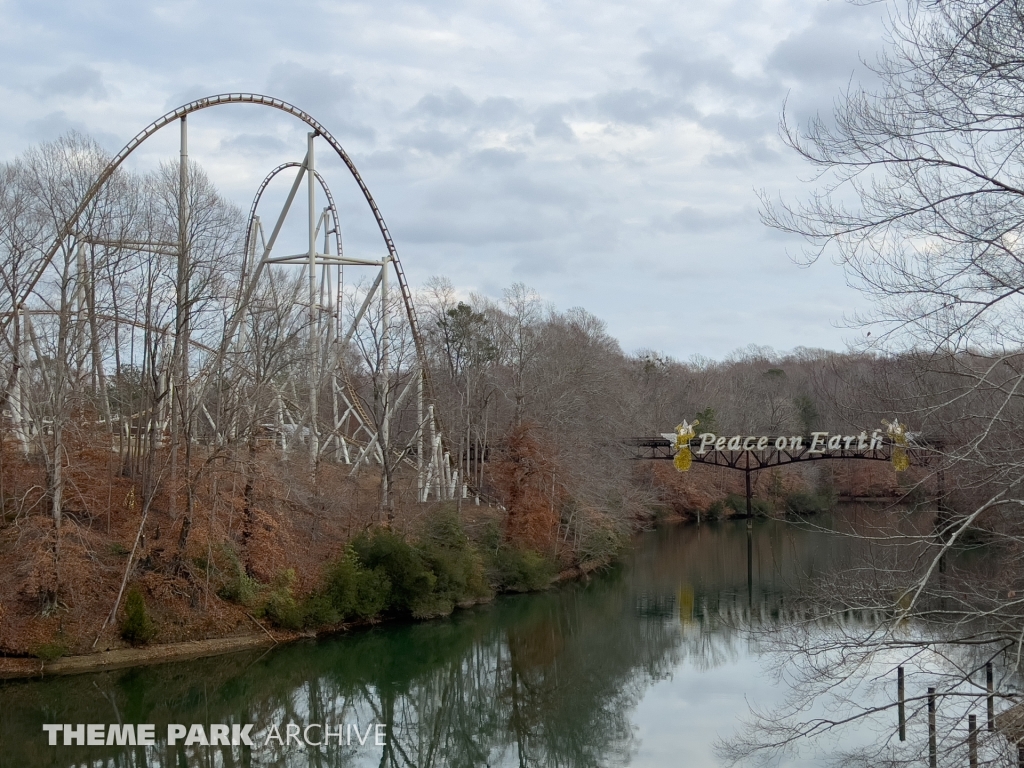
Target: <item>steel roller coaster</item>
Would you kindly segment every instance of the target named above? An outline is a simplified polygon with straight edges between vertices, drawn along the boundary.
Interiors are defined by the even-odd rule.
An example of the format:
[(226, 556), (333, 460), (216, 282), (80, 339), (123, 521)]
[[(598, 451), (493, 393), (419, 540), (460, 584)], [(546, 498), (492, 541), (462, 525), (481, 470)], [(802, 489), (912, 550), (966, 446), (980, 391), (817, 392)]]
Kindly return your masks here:
[[(29, 435), (45, 432), (47, 425), (25, 405), (25, 372), (43, 363), (32, 320), (51, 311), (38, 289), (59, 253), (78, 253), (79, 284), (89, 286), (83, 249), (91, 245), (146, 251), (177, 259), (177, 301), (179, 306), (189, 303), (187, 278), (189, 202), (188, 116), (202, 110), (236, 104), (250, 104), (274, 109), (299, 119), (309, 127), (304, 158), (275, 167), (259, 186), (250, 208), (240, 269), (231, 295), (223, 302), (221, 331), (214, 340), (193, 338), (187, 317), (148, 332), (161, 335), (163, 376), (172, 398), (189, 403), (213, 443), (237, 437), (238, 408), (226, 410), (228, 418), (205, 404), (213, 389), (224, 388), (225, 370), (244, 379), (248, 323), (256, 296), (274, 268), (291, 266), (306, 284), (302, 308), (307, 312), (305, 382), (278, 383), (275, 402), (259, 424), (265, 441), (284, 452), (297, 448), (307, 451), (312, 465), (325, 460), (351, 466), (350, 475), (368, 466), (402, 466), (415, 471), (417, 500), (450, 499), (467, 489), (452, 461), (431, 397), (425, 350), (411, 291), (390, 232), (369, 189), (340, 142), (310, 114), (280, 99), (253, 93), (227, 93), (195, 100), (168, 112), (139, 132), (107, 163), (56, 230), (54, 239), (28, 270), (0, 322), (15, 360), (6, 398), (7, 411), (25, 446)], [(103, 242), (78, 224), (127, 158), (156, 133), (176, 122), (180, 127), (178, 242)], [(317, 141), (325, 143), (346, 166), (370, 208), (386, 250), (380, 258), (358, 258), (344, 254), (338, 206), (327, 182), (315, 164)], [(167, 404), (129, 417), (106, 411), (109, 431), (122, 433), (122, 444), (140, 451), (144, 436), (173, 430), (174, 408)], [(372, 332), (379, 346), (378, 377), (373, 384), (373, 405), (359, 393), (344, 352), (355, 339)], [(275, 249), (286, 222), (305, 181), (308, 246), (304, 253), (281, 255)], [(290, 189), (267, 234), (260, 211), (266, 189), (280, 174), (295, 173)], [(346, 267), (362, 271), (361, 306), (343, 307)], [(404, 364), (390, 358), (394, 333), (411, 336), (412, 353)], [(405, 429), (392, 430), (398, 412), (405, 413)], [(120, 316), (114, 320), (134, 328), (139, 320)], [(244, 396), (244, 387), (227, 387), (236, 399)], [(86, 289), (80, 290), (78, 312), (83, 314)], [(100, 354), (92, 365), (103, 366)], [(385, 504), (391, 488), (384, 486)]]

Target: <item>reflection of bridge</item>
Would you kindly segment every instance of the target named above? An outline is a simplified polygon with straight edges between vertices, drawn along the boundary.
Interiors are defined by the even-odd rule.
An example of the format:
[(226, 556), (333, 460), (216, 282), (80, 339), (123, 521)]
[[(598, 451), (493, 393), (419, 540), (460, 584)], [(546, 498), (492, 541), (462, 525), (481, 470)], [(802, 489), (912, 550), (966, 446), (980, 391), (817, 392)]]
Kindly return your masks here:
[(877, 626), (892, 617), (890, 613), (876, 609), (851, 609), (824, 615), (797, 600), (786, 600), (784, 595), (777, 593), (763, 595), (758, 603), (740, 599), (735, 592), (700, 596), (696, 599), (670, 593), (642, 593), (636, 596), (634, 612), (639, 618), (679, 620), (683, 625), (698, 624), (706, 628), (726, 627), (745, 628), (775, 624), (794, 625), (814, 622), (822, 626), (826, 625), (844, 628), (848, 626)]

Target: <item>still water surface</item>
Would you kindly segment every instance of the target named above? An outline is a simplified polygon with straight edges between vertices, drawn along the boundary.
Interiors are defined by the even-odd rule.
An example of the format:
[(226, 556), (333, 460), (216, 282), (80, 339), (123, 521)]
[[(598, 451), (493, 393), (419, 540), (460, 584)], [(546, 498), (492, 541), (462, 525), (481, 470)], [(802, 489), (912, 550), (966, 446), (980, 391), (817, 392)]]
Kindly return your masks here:
[[(749, 533), (745, 521), (673, 527), (639, 536), (634, 555), (624, 564), (585, 583), (570, 584), (543, 594), (506, 597), (443, 620), (416, 624), (391, 624), (330, 639), (197, 661), (0, 685), (0, 766), (26, 768), (41, 766), (416, 766), (684, 766), (700, 768), (722, 765), (713, 745), (734, 733), (752, 704), (765, 708), (788, 692), (766, 673), (767, 658), (744, 628), (769, 618), (782, 622), (816, 576), (842, 566), (849, 558), (849, 542), (836, 535), (773, 521), (756, 521)], [(153, 723), (159, 743), (152, 747), (48, 747), (42, 723)], [(264, 743), (273, 725), (285, 736), (288, 723), (342, 725), (387, 724), (386, 745), (375, 746), (372, 732), (363, 746), (348, 732), (349, 744), (314, 747)], [(254, 747), (167, 747), (167, 723), (253, 723)], [(309, 741), (323, 738), (314, 727)]]

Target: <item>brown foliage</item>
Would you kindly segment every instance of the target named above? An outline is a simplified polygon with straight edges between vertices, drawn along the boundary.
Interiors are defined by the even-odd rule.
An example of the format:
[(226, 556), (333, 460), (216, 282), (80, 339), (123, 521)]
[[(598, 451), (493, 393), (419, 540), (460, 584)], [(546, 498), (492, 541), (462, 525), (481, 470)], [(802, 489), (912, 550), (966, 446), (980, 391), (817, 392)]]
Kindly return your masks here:
[[(379, 481), (371, 472), (349, 480), (349, 467), (324, 465), (314, 486), (305, 460), (288, 461), (271, 451), (261, 452), (255, 463), (248, 537), (245, 533), (245, 485), (239, 462), (226, 455), (223, 460), (198, 448), (194, 451), (195, 505), (185, 552), (178, 552), (177, 542), (184, 517), (186, 490), (180, 470), (177, 487), (172, 487), (166, 472), (161, 475), (129, 573), (129, 584), (141, 590), (158, 631), (153, 642), (162, 643), (258, 632), (246, 614), (249, 609), (218, 596), (227, 579), (238, 576), (225, 551), (233, 549), (251, 577), (268, 584), (288, 569), (296, 574), (291, 586), (298, 598), (318, 585), (324, 563), (337, 556), (348, 538), (375, 522)], [(0, 559), (7, 567), (0, 569), (0, 654), (25, 655), (47, 646), (64, 647), (71, 653), (87, 653), (115, 602), (142, 517), (144, 502), (140, 483), (123, 473), (115, 439), (100, 431), (86, 435), (83, 430), (69, 439), (64, 514), (58, 538), (45, 496), (45, 467), (36, 455), (24, 456), (12, 441), (0, 446)], [(121, 646), (116, 618), (101, 634), (97, 650)], [(411, 516), (400, 506), (398, 524), (407, 527)], [(166, 452), (161, 452), (157, 464), (167, 464)], [(401, 482), (415, 487), (415, 480), (401, 477)]]
[[(762, 470), (752, 475), (754, 497), (771, 501), (780, 512), (784, 510), (786, 497), (796, 492), (812, 491), (823, 484), (832, 488), (842, 500), (901, 498), (919, 482), (925, 497), (935, 493), (935, 480), (928, 477), (925, 469), (914, 467), (904, 473), (896, 473), (889, 462), (861, 461), (836, 461), (825, 463), (800, 464)], [(735, 470), (694, 464), (689, 471), (680, 473), (667, 461), (643, 462), (637, 474), (649, 473), (649, 480), (663, 506), (677, 516), (688, 518), (708, 509), (715, 501), (724, 501), (729, 494), (745, 495), (744, 473)]]
[(640, 470), (650, 472), (652, 485), (658, 492), (659, 501), (676, 515), (686, 516), (699, 510), (706, 510), (716, 499), (724, 497), (729, 491), (721, 487), (721, 483), (716, 481), (723, 479), (720, 472), (709, 471), (710, 468), (695, 466), (685, 473), (678, 472), (670, 462), (645, 462)]
[(565, 492), (558, 485), (556, 480), (559, 470), (554, 451), (544, 440), (540, 429), (536, 424), (525, 422), (509, 431), (501, 456), (489, 467), (489, 477), (506, 508), (505, 533), (508, 540), (514, 544), (545, 552), (550, 550), (557, 534), (559, 519), (558, 511), (566, 500)]

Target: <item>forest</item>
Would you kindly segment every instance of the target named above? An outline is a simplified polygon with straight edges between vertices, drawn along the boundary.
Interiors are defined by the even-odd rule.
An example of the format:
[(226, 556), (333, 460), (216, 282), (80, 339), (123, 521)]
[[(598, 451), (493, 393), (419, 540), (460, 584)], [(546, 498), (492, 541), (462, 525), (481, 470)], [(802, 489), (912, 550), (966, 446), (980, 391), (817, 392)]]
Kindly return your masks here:
[[(682, 419), (700, 420), (701, 430), (765, 434), (874, 429), (896, 415), (934, 438), (946, 420), (921, 421), (897, 408), (911, 393), (951, 387), (988, 358), (955, 357), (926, 363), (911, 356), (746, 347), (722, 361), (671, 359), (654, 351), (624, 352), (599, 319), (582, 308), (556, 309), (525, 284), (510, 285), (499, 297), (462, 295), (441, 275), (413, 293), (414, 316), (402, 310), (402, 295), (338, 273), (312, 308), (303, 291), (310, 282), (309, 268), (271, 265), (253, 280), (255, 244), (243, 213), (223, 198), (198, 164), (167, 164), (148, 174), (119, 169), (87, 206), (66, 243), (56, 236), (110, 158), (92, 139), (73, 134), (34, 148), (0, 168), (0, 279), (2, 283), (0, 550), (7, 565), (0, 580), (0, 653), (52, 657), (125, 644), (168, 642), (273, 629), (305, 633), (394, 613), (434, 616), (504, 589), (537, 589), (555, 576), (607, 564), (627, 546), (631, 534), (662, 519), (734, 515), (741, 483), (727, 472), (699, 467), (683, 476), (665, 462), (635, 462), (624, 440), (671, 431)], [(821, 511), (844, 495), (927, 502), (936, 493), (929, 469), (898, 477), (889, 467), (837, 468), (762, 472), (756, 483), (758, 514)], [(57, 240), (61, 245), (49, 264), (43, 254)]]

